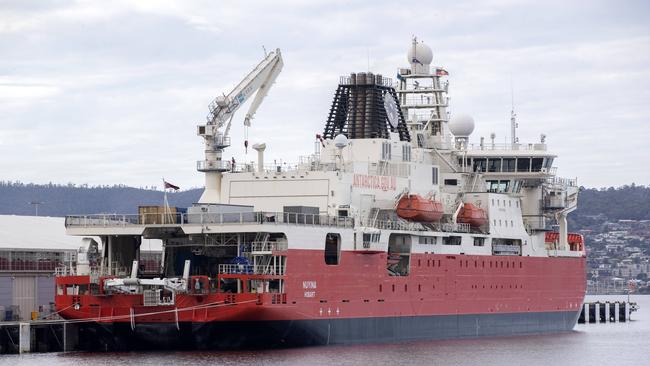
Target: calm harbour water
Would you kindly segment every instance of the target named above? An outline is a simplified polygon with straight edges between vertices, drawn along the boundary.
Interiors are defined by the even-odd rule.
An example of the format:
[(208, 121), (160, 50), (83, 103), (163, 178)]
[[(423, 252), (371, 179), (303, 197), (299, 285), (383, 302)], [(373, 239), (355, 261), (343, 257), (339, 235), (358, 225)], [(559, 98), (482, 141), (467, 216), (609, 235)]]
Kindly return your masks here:
[[(0, 365), (32, 365), (36, 366), (79, 365), (118, 365), (122, 366), (133, 365), (250, 365), (406, 365), (520, 365), (524, 366), (545, 365), (557, 366), (566, 365), (650, 365), (650, 296), (632, 296), (632, 300), (638, 302), (641, 309), (632, 315), (633, 321), (626, 323), (577, 325), (573, 332), (553, 335), (508, 337), (441, 341), (434, 341), (355, 346), (337, 346), (261, 351), (193, 352), (88, 353), (55, 353), (0, 356)], [(626, 296), (589, 296), (587, 300), (625, 300)]]

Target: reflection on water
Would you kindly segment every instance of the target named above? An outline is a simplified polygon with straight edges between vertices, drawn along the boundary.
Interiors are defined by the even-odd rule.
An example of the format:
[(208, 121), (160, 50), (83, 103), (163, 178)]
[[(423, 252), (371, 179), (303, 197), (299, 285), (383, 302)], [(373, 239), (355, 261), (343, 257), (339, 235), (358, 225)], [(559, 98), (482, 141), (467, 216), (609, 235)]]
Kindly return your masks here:
[[(414, 342), (392, 344), (319, 347), (266, 351), (188, 352), (89, 353), (67, 353), (0, 356), (0, 365), (91, 365), (95, 366), (108, 365), (178, 365), (191, 364), (214, 365), (354, 365), (500, 365), (516, 365), (520, 366), (549, 365), (638, 365), (647, 364), (650, 353), (650, 296), (636, 296), (632, 299), (638, 302), (641, 308), (633, 317), (634, 321), (627, 323), (578, 325), (573, 332), (563, 334), (440, 341)], [(587, 300), (621, 300), (625, 297), (607, 296), (594, 296)]]

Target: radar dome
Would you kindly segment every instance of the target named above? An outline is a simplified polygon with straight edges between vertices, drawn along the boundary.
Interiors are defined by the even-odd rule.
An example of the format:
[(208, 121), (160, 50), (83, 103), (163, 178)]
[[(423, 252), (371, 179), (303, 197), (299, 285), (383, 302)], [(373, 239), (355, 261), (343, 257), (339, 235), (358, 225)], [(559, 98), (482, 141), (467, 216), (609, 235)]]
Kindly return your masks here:
[(414, 42), (410, 47), (407, 55), (409, 63), (419, 63), (423, 65), (428, 65), (432, 63), (433, 57), (432, 49), (428, 46), (421, 42), (417, 43)]
[(470, 116), (466, 114), (459, 114), (451, 118), (448, 124), (449, 129), (454, 136), (459, 137), (468, 137), (473, 132), (475, 125), (474, 119)]
[(334, 139), (333, 141), (335, 146), (340, 149), (341, 149), (347, 146), (348, 144), (348, 140), (346, 136), (342, 134), (338, 134)]

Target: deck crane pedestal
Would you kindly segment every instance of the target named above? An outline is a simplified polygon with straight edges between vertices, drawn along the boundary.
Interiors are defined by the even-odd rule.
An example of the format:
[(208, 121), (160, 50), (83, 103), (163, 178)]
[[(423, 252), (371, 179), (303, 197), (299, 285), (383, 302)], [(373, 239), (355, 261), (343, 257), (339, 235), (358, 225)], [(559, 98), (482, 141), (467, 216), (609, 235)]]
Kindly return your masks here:
[(229, 131), (235, 112), (257, 91), (256, 95), (245, 116), (244, 124), (250, 127), (250, 121), (267, 94), (269, 89), (279, 74), (283, 66), (283, 62), (279, 48), (268, 54), (228, 95), (218, 96), (210, 104), (206, 124), (197, 126), (197, 135), (203, 137), (205, 142), (205, 159), (197, 162), (197, 170), (205, 173), (205, 189), (198, 203), (220, 203), (222, 173), (232, 169), (231, 162), (222, 160), (223, 150), (230, 145)]

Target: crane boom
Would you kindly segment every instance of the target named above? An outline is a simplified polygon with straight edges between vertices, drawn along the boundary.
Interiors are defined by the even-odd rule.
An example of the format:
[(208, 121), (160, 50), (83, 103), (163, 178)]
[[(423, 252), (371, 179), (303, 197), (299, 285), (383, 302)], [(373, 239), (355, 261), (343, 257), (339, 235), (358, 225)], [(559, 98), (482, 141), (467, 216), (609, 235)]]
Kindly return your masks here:
[(230, 146), (229, 132), (232, 120), (236, 111), (255, 93), (257, 93), (247, 112), (244, 121), (245, 126), (250, 126), (250, 121), (268, 93), (269, 89), (281, 71), (283, 64), (280, 49), (276, 49), (274, 52), (270, 52), (228, 95), (218, 96), (210, 104), (206, 124), (198, 126), (197, 134), (205, 139), (205, 160), (197, 161), (197, 170), (206, 173), (206, 186), (204, 192), (199, 201), (201, 203), (219, 203), (220, 199), (221, 174), (230, 169), (229, 162), (222, 161), (223, 149)]
[(259, 106), (268, 92), (268, 90), (279, 74), (283, 66), (283, 61), (281, 55), (280, 50), (276, 48), (276, 51), (270, 53), (226, 96), (217, 96), (209, 106), (209, 113), (207, 117), (207, 123), (221, 127), (228, 121), (230, 121), (233, 114), (248, 100), (251, 95), (257, 91), (256, 96), (246, 115), (247, 120), (251, 119)]

